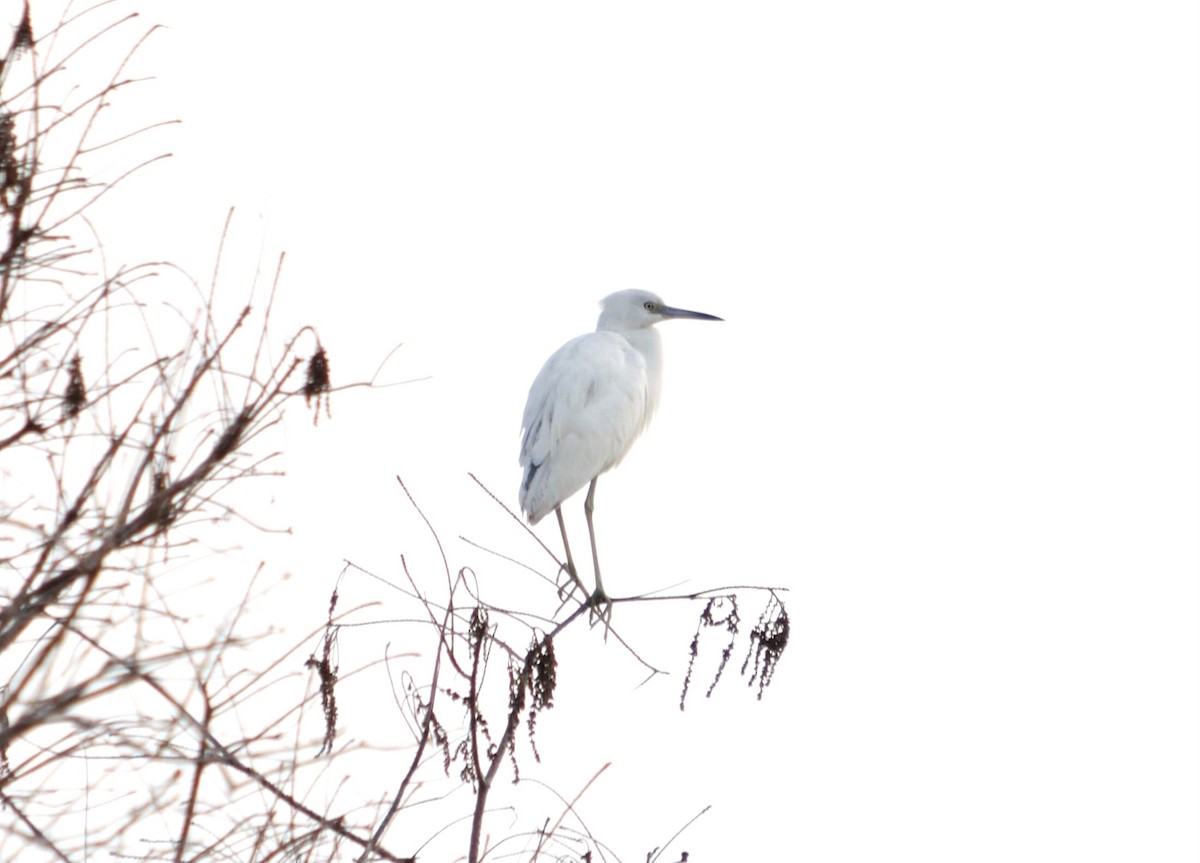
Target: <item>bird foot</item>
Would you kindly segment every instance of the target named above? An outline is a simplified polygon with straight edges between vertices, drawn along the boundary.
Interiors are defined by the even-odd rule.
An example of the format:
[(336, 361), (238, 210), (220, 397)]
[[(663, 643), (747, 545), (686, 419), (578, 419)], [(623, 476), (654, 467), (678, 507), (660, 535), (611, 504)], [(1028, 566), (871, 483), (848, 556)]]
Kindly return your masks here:
[(602, 622), (607, 630), (611, 621), (613, 606), (613, 602), (599, 586), (589, 597), (586, 603), (590, 610), (589, 615), (594, 626), (595, 622)]
[(558, 594), (560, 601), (564, 604), (574, 595), (577, 588), (586, 594), (586, 588), (572, 566), (565, 564), (561, 564), (559, 571), (559, 578), (565, 573), (569, 577), (569, 581), (564, 584), (556, 584)]

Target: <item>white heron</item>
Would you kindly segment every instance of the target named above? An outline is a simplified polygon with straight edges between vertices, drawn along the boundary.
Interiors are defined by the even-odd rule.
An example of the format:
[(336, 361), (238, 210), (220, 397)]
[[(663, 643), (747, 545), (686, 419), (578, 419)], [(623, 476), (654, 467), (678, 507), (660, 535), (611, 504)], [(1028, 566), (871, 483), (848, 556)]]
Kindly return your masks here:
[(519, 498), (522, 511), (533, 526), (552, 510), (556, 513), (565, 549), (568, 575), (583, 588), (570, 551), (561, 505), (590, 482), (584, 507), (591, 545), (596, 587), (589, 602), (596, 607), (608, 601), (601, 579), (592, 518), (597, 477), (620, 463), (639, 434), (646, 428), (658, 404), (661, 386), (661, 339), (653, 325), (669, 319), (723, 320), (716, 316), (667, 306), (657, 294), (641, 290), (622, 290), (603, 299), (596, 331), (570, 340), (549, 357), (531, 386), (524, 412), (520, 462), (523, 472)]

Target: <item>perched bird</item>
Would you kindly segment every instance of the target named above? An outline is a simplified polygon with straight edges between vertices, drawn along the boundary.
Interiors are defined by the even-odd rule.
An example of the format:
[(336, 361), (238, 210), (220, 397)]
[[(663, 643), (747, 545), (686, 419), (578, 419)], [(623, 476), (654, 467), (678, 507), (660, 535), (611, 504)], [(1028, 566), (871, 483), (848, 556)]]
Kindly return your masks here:
[(530, 523), (535, 525), (552, 510), (556, 513), (566, 553), (568, 575), (582, 587), (570, 550), (561, 505), (584, 486), (590, 483), (584, 507), (592, 550), (596, 589), (589, 602), (597, 606), (608, 601), (601, 579), (592, 518), (597, 477), (620, 463), (639, 434), (646, 428), (658, 404), (661, 386), (661, 339), (654, 325), (667, 319), (723, 320), (715, 316), (666, 306), (658, 295), (644, 290), (622, 290), (603, 299), (596, 331), (569, 340), (548, 359), (532, 384), (524, 412), (519, 463), (523, 471), (519, 497), (521, 509)]

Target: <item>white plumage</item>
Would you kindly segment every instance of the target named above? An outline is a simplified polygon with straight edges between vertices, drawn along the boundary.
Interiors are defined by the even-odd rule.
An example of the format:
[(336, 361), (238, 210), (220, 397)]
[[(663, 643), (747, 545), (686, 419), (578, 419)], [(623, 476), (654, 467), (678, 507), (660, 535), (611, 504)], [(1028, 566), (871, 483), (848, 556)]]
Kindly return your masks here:
[(548, 360), (532, 386), (523, 421), (525, 431), (520, 462), (525, 471), (520, 504), (532, 525), (594, 478), (619, 463), (634, 440), (646, 426), (658, 402), (659, 374), (622, 334), (610, 331), (600, 331), (571, 339)]
[(523, 416), (523, 434), (519, 461), (523, 471), (519, 497), (521, 508), (532, 525), (537, 523), (552, 510), (556, 512), (563, 537), (570, 577), (579, 580), (572, 560), (560, 504), (590, 483), (585, 505), (597, 585), (593, 601), (606, 600), (601, 581), (591, 516), (597, 477), (618, 464), (650, 420), (658, 404), (661, 385), (661, 340), (653, 325), (671, 318), (722, 320), (714, 316), (666, 306), (659, 296), (645, 290), (624, 290), (604, 298), (596, 331), (568, 341), (548, 359), (532, 384)]

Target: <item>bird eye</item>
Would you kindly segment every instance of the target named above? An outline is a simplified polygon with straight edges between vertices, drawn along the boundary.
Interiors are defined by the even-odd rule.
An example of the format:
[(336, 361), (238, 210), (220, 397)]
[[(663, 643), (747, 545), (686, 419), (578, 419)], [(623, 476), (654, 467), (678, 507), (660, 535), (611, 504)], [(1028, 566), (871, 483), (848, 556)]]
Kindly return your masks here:
[(646, 301), (644, 304), (644, 309), (650, 312), (654, 312), (656, 309), (656, 304), (652, 301)]

